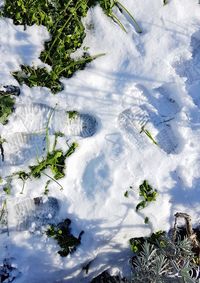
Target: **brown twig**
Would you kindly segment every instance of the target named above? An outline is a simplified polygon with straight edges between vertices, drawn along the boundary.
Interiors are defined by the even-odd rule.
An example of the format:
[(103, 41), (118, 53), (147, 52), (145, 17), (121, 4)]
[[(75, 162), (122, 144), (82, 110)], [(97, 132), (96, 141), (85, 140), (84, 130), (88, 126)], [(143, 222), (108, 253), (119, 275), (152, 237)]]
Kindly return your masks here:
[(192, 221), (191, 216), (186, 213), (177, 212), (174, 216), (175, 216), (175, 221), (174, 226), (172, 239), (174, 243), (175, 242), (177, 234), (177, 219), (180, 218), (184, 218), (185, 220), (185, 226), (188, 239), (191, 241), (192, 245), (196, 255), (198, 256), (198, 264), (200, 264), (200, 243), (195, 232), (194, 231), (192, 227)]

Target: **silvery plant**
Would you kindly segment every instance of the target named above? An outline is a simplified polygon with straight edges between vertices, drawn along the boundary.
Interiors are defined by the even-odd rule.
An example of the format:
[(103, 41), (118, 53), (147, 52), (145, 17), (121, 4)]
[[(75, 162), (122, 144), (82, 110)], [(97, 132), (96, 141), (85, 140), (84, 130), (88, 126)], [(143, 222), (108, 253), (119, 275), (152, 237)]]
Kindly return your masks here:
[(131, 283), (200, 283), (200, 276), (199, 267), (196, 261), (198, 260), (192, 250), (192, 245), (191, 241), (187, 237), (182, 240), (178, 238), (175, 243), (165, 236), (161, 241), (155, 245), (150, 243), (146, 241), (142, 246), (142, 250), (132, 261), (133, 272), (132, 273)]

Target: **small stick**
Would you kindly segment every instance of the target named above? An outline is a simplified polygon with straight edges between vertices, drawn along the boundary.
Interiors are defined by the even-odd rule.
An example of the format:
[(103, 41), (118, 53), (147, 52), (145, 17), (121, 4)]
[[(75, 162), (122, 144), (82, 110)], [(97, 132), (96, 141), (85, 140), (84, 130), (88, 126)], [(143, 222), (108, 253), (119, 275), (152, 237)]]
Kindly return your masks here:
[(192, 223), (191, 216), (186, 213), (182, 213), (178, 212), (174, 215), (175, 217), (175, 221), (174, 225), (173, 238), (172, 238), (175, 243), (177, 232), (177, 218), (183, 218), (185, 219), (185, 223), (187, 235), (190, 240), (192, 243), (194, 250), (195, 248), (195, 253), (199, 254), (198, 255), (198, 261), (200, 264), (200, 243), (198, 239), (197, 240), (197, 236), (192, 227)]

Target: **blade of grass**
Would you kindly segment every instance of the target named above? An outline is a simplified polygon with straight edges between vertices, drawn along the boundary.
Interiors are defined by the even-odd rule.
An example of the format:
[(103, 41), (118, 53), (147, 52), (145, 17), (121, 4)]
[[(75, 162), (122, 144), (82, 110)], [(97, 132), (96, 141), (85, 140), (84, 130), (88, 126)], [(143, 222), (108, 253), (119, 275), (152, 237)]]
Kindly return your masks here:
[(117, 17), (116, 15), (112, 13), (113, 14), (108, 15), (114, 20), (112, 21), (115, 21), (123, 31), (127, 33), (126, 29), (125, 28), (121, 22)]
[(142, 33), (142, 30), (132, 15), (123, 4), (122, 4), (118, 1), (114, 2), (117, 4), (115, 5), (119, 7), (118, 8), (120, 7), (127, 13), (134, 23), (136, 31), (138, 32), (136, 33)]
[(56, 180), (52, 177), (46, 173), (42, 171), (41, 172), (41, 173), (49, 178), (53, 181), (58, 184), (58, 185), (61, 189), (62, 191), (64, 189), (62, 185)]
[(155, 145), (159, 146), (159, 145), (156, 141), (152, 136), (150, 132), (146, 129), (145, 130), (144, 126), (142, 126), (140, 133), (144, 132), (147, 136)]
[(102, 54), (98, 54), (93, 56), (89, 56), (86, 58), (84, 58), (80, 60), (72, 62), (71, 64), (59, 71), (58, 76), (61, 74), (62, 74), (62, 72), (66, 71), (72, 67), (73, 65), (73, 67), (79, 64), (83, 64), (89, 62), (90, 62), (102, 56), (104, 56), (107, 54), (105, 53), (100, 53)]

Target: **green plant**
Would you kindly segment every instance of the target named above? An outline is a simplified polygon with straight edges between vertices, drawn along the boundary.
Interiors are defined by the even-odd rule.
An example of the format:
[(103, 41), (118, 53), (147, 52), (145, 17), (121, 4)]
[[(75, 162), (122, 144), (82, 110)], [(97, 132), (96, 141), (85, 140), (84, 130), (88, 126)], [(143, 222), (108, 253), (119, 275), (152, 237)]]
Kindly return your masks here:
[[(0, 90), (0, 123), (5, 124), (8, 122), (8, 116), (14, 111), (15, 97), (16, 95), (17, 97), (20, 93), (20, 89), (19, 88), (15, 86), (10, 85), (8, 86), (4, 86), (2, 90)], [(2, 139), (1, 141), (1, 146), (2, 144)]]
[(47, 236), (50, 237), (54, 238), (57, 242), (61, 249), (58, 252), (60, 256), (65, 257), (69, 254), (74, 252), (76, 249), (79, 244), (80, 246), (81, 240), (81, 238), (84, 232), (85, 231), (81, 231), (81, 232), (77, 238), (71, 234), (71, 230), (70, 225), (71, 225), (71, 221), (70, 219), (66, 219), (63, 221), (56, 225), (51, 225), (47, 231), (46, 232)]
[[(44, 194), (48, 194), (49, 190), (48, 191), (48, 186), (51, 180), (58, 184), (62, 191), (63, 188), (59, 182), (56, 180), (60, 179), (65, 176), (65, 160), (74, 153), (78, 145), (75, 141), (70, 145), (68, 145), (68, 149), (65, 153), (61, 150), (60, 149), (56, 149), (57, 141), (58, 137), (62, 137), (63, 135), (62, 133), (58, 132), (59, 133), (55, 133), (55, 137), (52, 151), (48, 151), (46, 155), (40, 162), (38, 158), (37, 159), (38, 163), (35, 165), (29, 166), (29, 170), (28, 172), (22, 171), (18, 171), (6, 177), (6, 184), (3, 189), (6, 194), (10, 194), (11, 190), (11, 182), (14, 177), (21, 179), (23, 183), (21, 192), (19, 193), (23, 194), (25, 186), (25, 182), (31, 177), (36, 178), (40, 178), (42, 174), (46, 176), (50, 179), (46, 182)], [(45, 171), (48, 168), (52, 171), (53, 177), (47, 174)], [(48, 131), (48, 127), (47, 125), (46, 137), (47, 141), (48, 141), (49, 137)], [(48, 148), (50, 147), (49, 142), (47, 142)], [(50, 116), (47, 122), (49, 122), (51, 115)]]
[(107, 15), (110, 17), (126, 32), (125, 28), (113, 12), (113, 6), (117, 7), (122, 12), (127, 14), (133, 22), (137, 32), (142, 32), (138, 24), (130, 13), (119, 1), (109, 0), (54, 0), (49, 1), (45, 0), (18, 0), (13, 2), (12, 0), (6, 0), (1, 15), (13, 19), (14, 24), (19, 25), (24, 25), (24, 29), (28, 25), (45, 25), (51, 36), (51, 39), (45, 43), (45, 49), (41, 52), (40, 57), (41, 60), (51, 66), (51, 71), (44, 67), (40, 67), (21, 65), (21, 70), (13, 72), (13, 76), (17, 79), (20, 84), (25, 83), (30, 87), (37, 86), (44, 86), (50, 88), (53, 93), (56, 93), (64, 89), (60, 79), (62, 77), (70, 78), (77, 70), (83, 70), (86, 64), (105, 54), (100, 54), (92, 56), (88, 53), (88, 49), (84, 49), (83, 55), (78, 59), (73, 59), (71, 55), (81, 46), (85, 37), (85, 29), (81, 19), (86, 16), (89, 8), (99, 3)]
[(31, 87), (36, 86), (46, 86), (54, 93), (61, 91), (64, 88), (59, 78), (63, 77), (70, 78), (76, 71), (84, 68), (86, 64), (104, 54), (102, 54), (91, 56), (85, 51), (82, 57), (76, 60), (71, 58), (71, 54), (77, 50), (82, 44), (85, 34), (85, 29), (81, 21), (82, 17), (86, 16), (88, 10), (94, 3), (94, 1), (89, 0), (75, 0), (61, 1), (57, 0), (53, 1), (39, 0), (19, 0), (15, 3), (10, 0), (6, 0), (2, 11), (3, 16), (13, 19), (14, 24), (18, 25), (22, 25), (26, 28), (27, 25), (44, 25), (51, 35), (51, 39), (45, 43), (45, 48), (40, 55), (40, 59), (51, 66), (51, 71), (44, 67), (40, 68), (40, 67), (21, 65), (21, 71), (13, 72), (13, 76), (17, 79), (20, 84), (25, 83)]
[(139, 187), (139, 194), (143, 199), (142, 201), (138, 203), (136, 207), (136, 211), (140, 210), (141, 209), (146, 207), (149, 202), (155, 201), (158, 194), (156, 190), (151, 187), (145, 179), (142, 184)]
[(65, 157), (62, 151), (60, 150), (55, 150), (52, 152), (47, 154), (46, 158), (39, 162), (38, 163), (37, 165), (30, 166), (31, 174), (34, 178), (38, 178), (41, 177), (41, 173), (48, 167), (50, 167), (55, 179), (59, 179), (63, 177), (64, 177), (65, 161)]
[(6, 96), (0, 95), (0, 124), (1, 122), (4, 126), (8, 121), (8, 116), (14, 111), (15, 99), (15, 98), (10, 95), (4, 95)]
[(132, 282), (137, 283), (141, 283), (145, 282), (150, 283), (157, 283), (161, 282), (165, 283), (170, 282), (183, 283), (187, 282), (194, 283), (198, 282), (197, 278), (195, 278), (195, 272), (199, 273), (198, 272), (198, 267), (193, 263), (193, 259), (194, 255), (192, 251), (192, 246), (189, 239), (179, 240), (175, 243), (171, 242), (169, 238), (165, 238), (166, 246), (161, 248), (146, 241), (142, 244), (141, 248), (142, 248), (141, 252), (133, 259), (132, 264), (133, 269), (132, 278)]
[(30, 168), (30, 174), (35, 178), (39, 178), (45, 169), (50, 168), (54, 179), (57, 180), (65, 176), (64, 170), (65, 168), (65, 159), (71, 155), (72, 154), (73, 154), (78, 145), (77, 143), (72, 143), (72, 144), (69, 148), (65, 154), (64, 154), (62, 150), (54, 150), (51, 152), (47, 153), (47, 156), (41, 161), (39, 161), (37, 165), (32, 166), (28, 167)]
[(142, 251), (142, 246), (145, 242), (146, 241), (151, 244), (154, 245), (158, 245), (163, 246), (164, 244), (164, 237), (166, 236), (166, 232), (162, 231), (158, 231), (156, 232), (151, 234), (151, 236), (147, 237), (131, 238), (129, 241), (130, 246), (131, 250), (135, 253), (138, 253)]
[[(65, 176), (64, 170), (65, 168), (65, 159), (75, 152), (75, 150), (78, 146), (78, 144), (74, 142), (69, 146), (69, 148), (65, 154), (62, 150), (58, 149), (56, 149), (57, 141), (58, 137), (62, 137), (64, 135), (60, 132), (55, 133), (54, 138), (53, 148), (51, 152), (50, 150), (49, 133), (49, 124), (53, 113), (55, 109), (55, 107), (50, 114), (48, 118), (47, 124), (46, 127), (46, 149), (47, 153), (45, 157), (40, 162), (38, 158), (37, 157), (38, 163), (39, 164), (32, 166), (30, 166), (30, 175), (34, 177), (35, 178), (40, 178), (42, 173), (43, 174), (47, 176), (51, 179), (58, 183), (61, 188), (63, 187), (55, 180), (57, 180)], [(49, 167), (53, 175), (53, 178), (47, 174), (43, 172), (43, 171)]]

